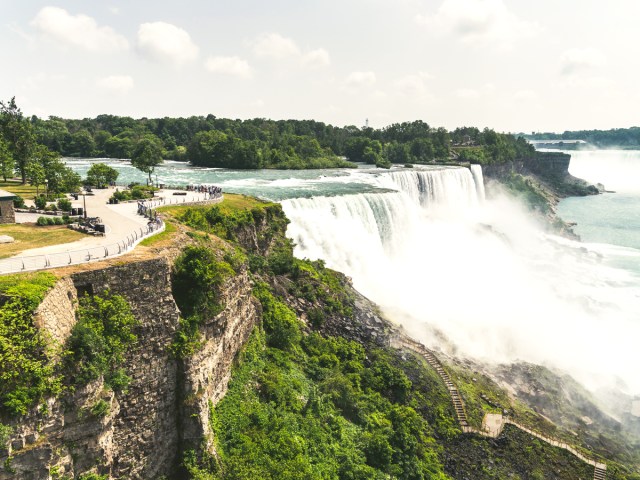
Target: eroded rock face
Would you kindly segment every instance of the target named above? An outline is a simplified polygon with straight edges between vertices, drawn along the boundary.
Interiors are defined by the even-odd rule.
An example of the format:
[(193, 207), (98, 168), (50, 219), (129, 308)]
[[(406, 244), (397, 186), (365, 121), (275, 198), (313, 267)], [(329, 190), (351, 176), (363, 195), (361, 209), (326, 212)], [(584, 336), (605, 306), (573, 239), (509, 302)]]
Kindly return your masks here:
[[(126, 393), (115, 394), (98, 381), (59, 398), (49, 400), (46, 408), (35, 410), (27, 416), (12, 422), (13, 432), (8, 448), (0, 451), (0, 462), (10, 458), (7, 469), (0, 469), (0, 479), (44, 479), (54, 475), (72, 475), (93, 471), (116, 478), (156, 478), (173, 475), (179, 453), (184, 445), (199, 444), (204, 439), (212, 445), (208, 424), (209, 401), (217, 403), (226, 391), (233, 360), (259, 318), (259, 310), (251, 294), (251, 285), (246, 271), (231, 279), (223, 288), (224, 310), (203, 327), (203, 350), (182, 362), (172, 356), (169, 349), (178, 326), (179, 312), (171, 293), (170, 264), (161, 258), (78, 273), (60, 280), (43, 301), (36, 314), (35, 321), (58, 344), (64, 344), (74, 325), (78, 296), (110, 292), (126, 298), (140, 324), (136, 329), (137, 344), (126, 356), (125, 368), (132, 381)], [(96, 415), (90, 411), (100, 401), (107, 403), (106, 411)]]

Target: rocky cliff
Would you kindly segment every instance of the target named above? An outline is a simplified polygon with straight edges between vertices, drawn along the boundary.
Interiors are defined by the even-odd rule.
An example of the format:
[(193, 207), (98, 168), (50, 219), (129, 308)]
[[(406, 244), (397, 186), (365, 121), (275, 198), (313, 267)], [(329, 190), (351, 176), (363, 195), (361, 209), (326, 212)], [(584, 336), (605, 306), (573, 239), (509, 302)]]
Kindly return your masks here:
[[(132, 380), (126, 392), (116, 394), (98, 381), (60, 397), (48, 399), (46, 408), (36, 409), (23, 418), (8, 423), (13, 429), (8, 448), (0, 452), (0, 460), (6, 467), (0, 470), (0, 479), (22, 479), (75, 478), (90, 471), (113, 478), (151, 478), (173, 477), (176, 473), (179, 453), (192, 445), (210, 442), (208, 422), (209, 401), (216, 402), (224, 395), (234, 357), (250, 333), (259, 315), (246, 271), (229, 280), (223, 288), (224, 310), (202, 327), (202, 349), (192, 356), (181, 360), (174, 358), (169, 349), (178, 326), (179, 312), (172, 296), (169, 260), (158, 258), (71, 274), (60, 279), (41, 304), (34, 319), (58, 344), (63, 344), (73, 328), (78, 295), (101, 295), (108, 290), (127, 299), (138, 322), (136, 346), (127, 353), (124, 367)], [(100, 400), (106, 401), (109, 407), (104, 415), (94, 415), (91, 408)]]

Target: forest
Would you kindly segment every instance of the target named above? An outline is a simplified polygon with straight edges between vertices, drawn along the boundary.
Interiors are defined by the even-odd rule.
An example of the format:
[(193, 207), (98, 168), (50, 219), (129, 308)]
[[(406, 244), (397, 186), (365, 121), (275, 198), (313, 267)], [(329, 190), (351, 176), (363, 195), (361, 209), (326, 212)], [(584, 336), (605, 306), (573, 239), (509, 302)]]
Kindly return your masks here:
[(592, 130), (566, 131), (562, 133), (537, 132), (524, 136), (530, 140), (583, 140), (589, 144), (586, 148), (611, 148), (613, 147), (627, 149), (640, 149), (640, 127), (631, 127), (629, 128), (620, 128), (605, 130)]
[[(0, 166), (5, 177), (13, 177), (14, 171), (25, 181), (28, 176), (39, 177), (29, 173), (28, 164), (48, 166), (61, 157), (122, 158), (131, 159), (135, 166), (150, 175), (153, 168), (165, 159), (189, 162), (195, 166), (247, 169), (270, 168), (291, 169), (355, 167), (355, 161), (388, 168), (392, 165), (462, 162), (485, 164), (506, 162), (533, 155), (533, 148), (524, 138), (497, 132), (487, 128), (463, 127), (450, 131), (433, 127), (421, 120), (393, 124), (379, 129), (351, 126), (338, 127), (312, 120), (226, 119), (212, 115), (181, 118), (136, 119), (111, 115), (100, 115), (92, 119), (65, 119), (57, 117), (41, 118), (24, 116), (13, 99), (3, 104), (0, 113)], [(49, 185), (60, 183), (49, 179)], [(44, 178), (53, 176), (49, 171)]]

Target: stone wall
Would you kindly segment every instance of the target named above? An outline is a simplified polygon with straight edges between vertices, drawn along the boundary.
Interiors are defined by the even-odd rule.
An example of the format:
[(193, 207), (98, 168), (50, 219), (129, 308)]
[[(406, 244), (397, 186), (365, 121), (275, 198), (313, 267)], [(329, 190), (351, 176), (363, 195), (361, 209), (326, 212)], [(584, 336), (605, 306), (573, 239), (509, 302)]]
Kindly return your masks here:
[(231, 373), (232, 364), (237, 354), (248, 339), (261, 314), (259, 302), (252, 296), (252, 286), (247, 272), (243, 271), (224, 285), (221, 294), (224, 310), (205, 324), (201, 329), (203, 347), (191, 357), (184, 360), (183, 369), (184, 378), (182, 385), (181, 417), (183, 421), (181, 429), (183, 449), (196, 448), (204, 441), (209, 452), (215, 455), (213, 435), (209, 427), (209, 402), (216, 404), (221, 400), (226, 392)]
[(75, 311), (77, 303), (77, 295), (75, 287), (71, 278), (63, 278), (57, 282), (55, 286), (50, 290), (34, 314), (34, 321), (35, 325), (47, 332), (54, 341), (60, 345), (64, 344), (76, 322)]
[(15, 212), (13, 202), (13, 200), (0, 200), (0, 224), (7, 223), (15, 223)]

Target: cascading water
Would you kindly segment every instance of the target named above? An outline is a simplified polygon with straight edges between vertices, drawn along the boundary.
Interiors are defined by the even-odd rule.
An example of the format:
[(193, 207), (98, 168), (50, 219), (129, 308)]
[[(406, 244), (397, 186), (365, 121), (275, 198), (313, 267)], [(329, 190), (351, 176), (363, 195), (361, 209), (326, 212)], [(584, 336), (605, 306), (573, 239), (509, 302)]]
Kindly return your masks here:
[[(528, 214), (507, 200), (478, 201), (484, 197), (481, 167), (432, 170), (415, 169), (384, 173), (375, 178), (378, 185), (393, 192), (285, 200), (282, 205), (291, 222), (287, 234), (297, 243), (296, 254), (301, 257), (325, 259), (327, 265), (352, 277), (356, 288), (379, 304), (392, 319), (401, 323), (427, 343), (436, 344), (434, 329), (450, 340), (458, 354), (494, 362), (528, 361), (558, 367), (570, 372), (588, 386), (596, 388), (615, 373), (632, 392), (640, 392), (640, 381), (634, 371), (640, 359), (634, 338), (639, 338), (640, 283), (622, 272), (603, 265), (597, 253), (586, 251), (582, 244), (543, 235), (528, 219)], [(608, 346), (606, 358), (598, 355), (604, 345)]]

